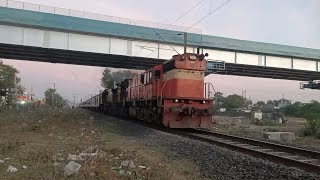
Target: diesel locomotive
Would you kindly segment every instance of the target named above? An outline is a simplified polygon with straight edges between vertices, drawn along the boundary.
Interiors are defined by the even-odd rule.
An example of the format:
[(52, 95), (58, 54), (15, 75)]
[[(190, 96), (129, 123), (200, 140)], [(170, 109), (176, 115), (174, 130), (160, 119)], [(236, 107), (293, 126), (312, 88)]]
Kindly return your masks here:
[(130, 79), (125, 80), (119, 84), (113, 89), (107, 89), (95, 96), (83, 102), (80, 107), (103, 112), (111, 115), (140, 120), (164, 126), (170, 128), (207, 128), (211, 126), (213, 122), (214, 104), (213, 100), (206, 97), (204, 77), (207, 64), (206, 55), (202, 54), (184, 53), (185, 54), (174, 55), (172, 59), (154, 67)]

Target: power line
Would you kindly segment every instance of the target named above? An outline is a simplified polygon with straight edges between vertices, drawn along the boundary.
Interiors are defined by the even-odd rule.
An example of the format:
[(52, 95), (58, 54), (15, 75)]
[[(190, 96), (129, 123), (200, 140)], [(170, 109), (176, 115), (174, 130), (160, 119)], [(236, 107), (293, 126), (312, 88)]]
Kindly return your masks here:
[(205, 16), (193, 24), (184, 31), (186, 31), (193, 27), (194, 26), (199, 23), (203, 20), (209, 16), (213, 13), (217, 11), (227, 4), (233, 0), (229, 0), (227, 1), (218, 7), (214, 9), (214, 10), (210, 12)]
[[(165, 30), (178, 21), (183, 17), (189, 13), (195, 8), (203, 2), (206, 0), (202, 0), (200, 1), (185, 13), (183, 14), (173, 22), (171, 23), (166, 27), (163, 29)], [(141, 48), (136, 55), (137, 56), (138, 56), (140, 52), (144, 49), (144, 47), (148, 46), (151, 42), (148, 42), (146, 45), (141, 47)], [(153, 27), (152, 30), (157, 34), (151, 39), (154, 40), (158, 35), (161, 39), (165, 40), (158, 34), (160, 33), (156, 33)], [(177, 52), (175, 49), (174, 50)], [(188, 29), (190, 29), (189, 27)]]
[[(195, 23), (193, 24), (185, 30), (184, 30), (185, 32), (200, 22), (209, 16), (213, 13), (217, 11), (227, 4), (231, 1), (233, 0), (229, 0), (227, 1), (218, 7), (216, 8), (212, 11), (211, 12), (212, 5), (210, 5), (210, 10), (208, 14), (199, 20)], [(202, 34), (201, 36), (201, 42), (202, 40)], [(176, 40), (176, 38), (173, 39)]]
[(179, 20), (190, 12), (199, 5), (203, 2), (207, 0), (202, 0), (200, 1), (185, 13), (178, 18), (172, 23), (170, 24), (174, 24), (179, 21)]
[[(168, 43), (166, 44), (168, 45), (176, 52), (180, 55), (180, 53), (174, 48), (173, 47), (173, 46)], [(153, 30), (156, 34), (158, 36), (165, 42), (166, 42), (161, 36), (160, 34), (159, 36), (159, 32), (158, 34), (153, 28)]]

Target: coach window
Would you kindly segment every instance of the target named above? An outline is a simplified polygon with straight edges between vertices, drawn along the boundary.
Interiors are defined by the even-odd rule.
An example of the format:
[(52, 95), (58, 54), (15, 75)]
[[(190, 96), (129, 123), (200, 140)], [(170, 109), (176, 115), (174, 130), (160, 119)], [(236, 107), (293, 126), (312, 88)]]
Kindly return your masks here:
[(149, 84), (150, 79), (149, 76), (149, 72), (146, 72), (146, 78), (147, 76), (146, 83), (147, 84)]
[(147, 71), (146, 73), (146, 78), (147, 76), (146, 83), (147, 84), (149, 84), (149, 75)]
[(145, 83), (145, 74), (144, 73), (140, 75), (140, 83), (143, 84)]
[(149, 71), (149, 83), (152, 83), (152, 71)]
[(152, 81), (152, 75), (151, 71), (149, 71), (145, 73), (146, 81), (145, 80), (146, 83), (144, 84), (150, 84)]
[(144, 73), (144, 84), (147, 84), (148, 82), (148, 77), (149, 79), (148, 74), (149, 73)]

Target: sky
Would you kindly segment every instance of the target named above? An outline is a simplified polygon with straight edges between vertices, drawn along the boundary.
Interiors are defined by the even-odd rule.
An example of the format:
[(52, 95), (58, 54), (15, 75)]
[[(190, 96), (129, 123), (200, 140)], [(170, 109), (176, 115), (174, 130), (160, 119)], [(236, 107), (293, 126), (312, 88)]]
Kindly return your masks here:
[[(264, 42), (320, 49), (320, 1), (316, 0), (262, 0), (258, 1), (254, 0), (233, 0), (216, 12), (213, 13), (194, 27), (201, 29), (204, 34), (225, 37), (262, 42)], [(100, 83), (101, 74), (104, 68), (100, 67), (95, 67), (71, 65), (42, 63), (38, 62), (10, 60), (2, 60), (7, 64), (11, 64), (19, 70), (23, 85), (30, 91), (32, 87), (34, 93), (41, 97), (46, 89), (55, 83), (58, 92), (66, 98), (71, 99), (75, 93), (77, 101), (84, 99), (102, 90)], [(114, 16), (164, 23), (171, 23), (199, 2), (201, 0), (141, 0), (137, 1), (127, 0), (66, 0), (62, 1), (54, 0), (20, 0), (25, 2), (77, 10), (90, 12)], [(273, 99), (278, 99), (284, 97), (293, 101), (298, 101), (307, 102), (314, 99), (320, 101), (320, 96), (319, 91), (313, 90), (299, 90), (299, 81), (291, 81), (244, 77), (216, 75), (209, 75), (206, 79), (206, 81), (213, 83), (216, 91), (222, 91), (225, 95), (236, 94), (241, 95), (242, 91), (246, 90), (247, 97), (250, 97), (253, 101)], [(202, 3), (174, 24), (189, 27), (214, 9), (228, 0), (202, 0)]]

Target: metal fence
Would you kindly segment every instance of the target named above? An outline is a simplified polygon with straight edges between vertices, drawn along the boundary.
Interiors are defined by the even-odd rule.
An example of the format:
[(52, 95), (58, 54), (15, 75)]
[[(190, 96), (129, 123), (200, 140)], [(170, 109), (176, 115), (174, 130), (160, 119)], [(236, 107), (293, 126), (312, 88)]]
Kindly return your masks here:
[[(179, 31), (184, 31), (189, 27), (175, 25), (158, 23), (150, 21), (138, 20), (129, 18), (125, 18), (105, 15), (94, 13), (69, 9), (35, 4), (23, 2), (11, 0), (0, 0), (0, 7), (5, 7), (10, 8), (27, 10), (32, 11), (41, 12), (60, 15), (76, 17), (88, 19), (103, 21), (118, 23), (132, 25), (147, 27), (163, 29)], [(201, 33), (201, 30), (196, 28), (191, 28), (187, 30), (187, 32), (196, 33)]]

